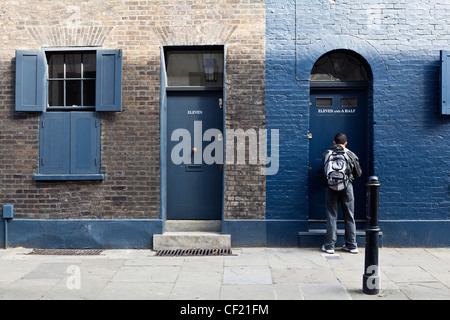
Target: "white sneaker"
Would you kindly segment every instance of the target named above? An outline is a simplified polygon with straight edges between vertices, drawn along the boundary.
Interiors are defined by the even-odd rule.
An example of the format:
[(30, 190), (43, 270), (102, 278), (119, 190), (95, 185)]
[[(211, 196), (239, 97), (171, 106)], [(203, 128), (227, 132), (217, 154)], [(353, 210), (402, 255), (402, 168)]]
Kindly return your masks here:
[(344, 245), (342, 248), (344, 250), (351, 253), (356, 254), (358, 253), (358, 249), (357, 247), (353, 249), (350, 249)]
[(329, 254), (334, 254), (334, 249), (326, 249), (325, 246), (324, 244), (321, 249), (323, 249), (321, 250)]

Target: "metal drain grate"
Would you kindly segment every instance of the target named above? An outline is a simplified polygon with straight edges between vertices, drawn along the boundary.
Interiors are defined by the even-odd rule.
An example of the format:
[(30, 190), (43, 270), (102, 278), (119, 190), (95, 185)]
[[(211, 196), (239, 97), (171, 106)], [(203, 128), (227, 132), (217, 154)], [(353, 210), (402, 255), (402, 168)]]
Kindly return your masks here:
[(232, 255), (232, 250), (230, 249), (175, 249), (171, 250), (159, 250), (156, 252), (156, 256), (227, 256)]
[(36, 255), (98, 255), (104, 251), (101, 249), (33, 249), (33, 251), (27, 254)]

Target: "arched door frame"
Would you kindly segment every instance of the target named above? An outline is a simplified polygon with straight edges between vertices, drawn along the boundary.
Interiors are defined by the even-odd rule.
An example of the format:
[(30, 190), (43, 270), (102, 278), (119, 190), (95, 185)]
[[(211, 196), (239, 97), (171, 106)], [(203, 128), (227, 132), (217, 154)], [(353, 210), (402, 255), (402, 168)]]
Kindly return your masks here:
[[(327, 94), (335, 97), (341, 95), (342, 97), (357, 93), (362, 96), (364, 101), (360, 103), (365, 106), (366, 110), (362, 113), (366, 119), (363, 127), (366, 131), (364, 135), (366, 138), (364, 150), (365, 154), (360, 155), (364, 160), (364, 171), (366, 171), (364, 175), (373, 174), (373, 114), (372, 110), (373, 100), (373, 81), (372, 71), (367, 61), (359, 54), (351, 50), (331, 50), (318, 58), (311, 70), (313, 73), (317, 62), (324, 58), (323, 61), (331, 60), (331, 57), (341, 55), (348, 59), (353, 59), (359, 62), (365, 74), (361, 78), (349, 77), (350, 80), (359, 80), (357, 81), (322, 81), (310, 81), (310, 97)], [(318, 207), (314, 203), (321, 200), (317, 200), (317, 191), (313, 189), (318, 187), (311, 179), (317, 179), (315, 172), (317, 168), (315, 168), (317, 160), (315, 154), (319, 152), (312, 147), (313, 141), (310, 141), (310, 146), (309, 169), (314, 171), (310, 172), (309, 189), (309, 213), (310, 227), (321, 215), (316, 213)], [(365, 204), (364, 193), (359, 189), (359, 208), (363, 206), (362, 200)], [(312, 119), (314, 111), (311, 108), (310, 119), (310, 130), (312, 126)], [(315, 106), (315, 101), (311, 101), (310, 105)], [(360, 212), (358, 215), (361, 220), (362, 213)], [(311, 140), (315, 138), (310, 135)], [(330, 137), (331, 141), (330, 146), (332, 142), (332, 137)], [(314, 161), (314, 170), (312, 163)]]

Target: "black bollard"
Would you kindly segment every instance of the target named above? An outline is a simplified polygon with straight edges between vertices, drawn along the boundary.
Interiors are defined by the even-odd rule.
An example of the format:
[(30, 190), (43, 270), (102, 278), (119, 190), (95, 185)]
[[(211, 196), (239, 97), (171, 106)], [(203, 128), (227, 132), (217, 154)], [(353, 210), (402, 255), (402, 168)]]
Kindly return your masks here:
[(380, 286), (378, 267), (378, 259), (379, 235), (380, 229), (378, 225), (378, 214), (379, 190), (380, 184), (376, 176), (371, 176), (366, 184), (367, 190), (367, 213), (366, 232), (365, 255), (365, 263), (363, 279), (363, 292), (366, 294), (378, 294)]

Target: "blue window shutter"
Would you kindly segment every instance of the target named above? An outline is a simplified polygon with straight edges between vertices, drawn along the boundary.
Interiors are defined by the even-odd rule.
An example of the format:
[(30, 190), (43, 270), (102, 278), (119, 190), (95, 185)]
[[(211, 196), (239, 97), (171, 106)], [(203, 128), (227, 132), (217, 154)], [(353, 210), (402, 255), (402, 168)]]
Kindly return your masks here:
[(45, 53), (42, 51), (32, 51), (16, 50), (16, 72), (15, 107), (16, 111), (44, 111), (45, 107), (47, 82), (46, 75), (46, 62)]
[(69, 156), (70, 152), (69, 148), (70, 144), (70, 113), (64, 112), (53, 112), (51, 113), (43, 113), (41, 117), (40, 127), (40, 154), (39, 165), (41, 174), (67, 174), (69, 171)]
[(122, 50), (97, 50), (96, 69), (97, 67), (96, 74), (97, 79), (96, 84), (96, 111), (122, 111)]
[(100, 114), (96, 112), (71, 112), (71, 146), (70, 174), (92, 174), (99, 173), (100, 161)]
[(441, 113), (446, 115), (450, 115), (450, 51), (441, 51)]

